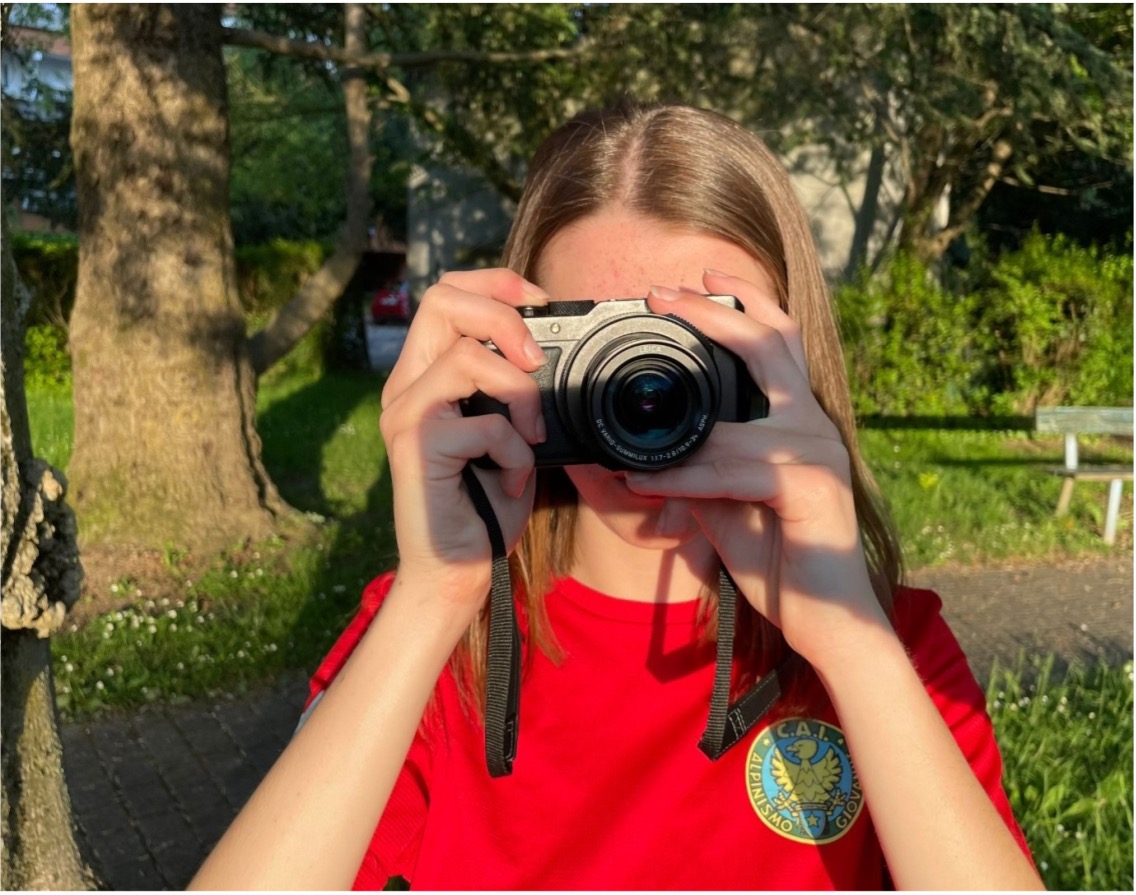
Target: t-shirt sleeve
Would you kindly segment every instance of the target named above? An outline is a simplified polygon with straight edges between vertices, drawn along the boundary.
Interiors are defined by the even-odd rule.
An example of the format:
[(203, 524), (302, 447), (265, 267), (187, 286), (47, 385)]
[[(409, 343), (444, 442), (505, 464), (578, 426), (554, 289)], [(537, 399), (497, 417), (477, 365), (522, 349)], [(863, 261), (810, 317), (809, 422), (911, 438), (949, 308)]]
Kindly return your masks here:
[(942, 603), (938, 595), (928, 590), (901, 588), (897, 595), (895, 607), (896, 629), (931, 697), (975, 774), (1000, 815), (1028, 858), (1034, 861), (1024, 835), (1014, 816), (1002, 784), (1003, 764), (991, 721), (987, 713), (985, 695), (970, 669), (965, 654), (941, 613)]
[[(371, 840), (353, 885), (354, 890), (381, 890), (391, 876), (401, 876), (410, 880), (416, 862), (428, 808), (432, 755), (429, 732), (424, 724), (419, 727), (385, 810)], [(342, 668), (376, 616), (393, 582), (394, 573), (388, 573), (372, 581), (363, 592), (360, 609), (321, 663), (311, 679), (309, 699), (305, 707), (306, 716)]]

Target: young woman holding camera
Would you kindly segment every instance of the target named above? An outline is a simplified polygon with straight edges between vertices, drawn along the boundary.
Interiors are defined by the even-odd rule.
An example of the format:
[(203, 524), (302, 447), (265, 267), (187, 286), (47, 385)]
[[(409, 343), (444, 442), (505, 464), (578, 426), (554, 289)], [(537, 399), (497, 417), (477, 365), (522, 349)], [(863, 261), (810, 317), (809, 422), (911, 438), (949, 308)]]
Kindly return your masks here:
[[(305, 723), (193, 881), (204, 888), (367, 888), (400, 874), (418, 888), (880, 889), (1038, 888), (1040, 883), (1000, 785), (1001, 763), (982, 695), (932, 593), (902, 587), (899, 550), (858, 449), (837, 330), (808, 224), (781, 166), (761, 142), (722, 116), (680, 105), (586, 113), (554, 133), (535, 156), (501, 269), (448, 274), (426, 294), (383, 394), (382, 426), (393, 483), (399, 568), (368, 586), (361, 611), (317, 673)], [(546, 361), (517, 308), (570, 299), (643, 298), (654, 313), (679, 317), (738, 357), (770, 402), (767, 418), (716, 425), (703, 446), (681, 464), (654, 471), (613, 471), (594, 464), (534, 470), (533, 448), (547, 438), (534, 372)], [(467, 462), (487, 455), (500, 471), (477, 471), (509, 550), (524, 643), (519, 745), (511, 776), (490, 777), (483, 747), (491, 544), (462, 479)], [(716, 603), (722, 567), (736, 585), (738, 618), (732, 693), (782, 671), (785, 692), (741, 740), (714, 762), (698, 749), (714, 679)], [(463, 417), (459, 404), (479, 390), (506, 404), (510, 414)], [(744, 311), (708, 300), (707, 295), (736, 295)]]

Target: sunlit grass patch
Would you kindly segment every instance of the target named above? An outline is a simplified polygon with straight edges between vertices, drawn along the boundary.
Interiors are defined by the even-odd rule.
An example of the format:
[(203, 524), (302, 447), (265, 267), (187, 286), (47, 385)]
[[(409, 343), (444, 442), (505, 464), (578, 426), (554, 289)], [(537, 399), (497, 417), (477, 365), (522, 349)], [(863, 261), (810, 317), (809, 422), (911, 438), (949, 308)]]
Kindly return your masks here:
[(1070, 890), (1133, 891), (1133, 665), (1130, 660), (1121, 667), (1074, 667), (1062, 676), (1055, 673), (1052, 657), (1020, 661), (1013, 669), (995, 668), (987, 693), (988, 704), (1004, 758), (1006, 790), (1048, 888)]

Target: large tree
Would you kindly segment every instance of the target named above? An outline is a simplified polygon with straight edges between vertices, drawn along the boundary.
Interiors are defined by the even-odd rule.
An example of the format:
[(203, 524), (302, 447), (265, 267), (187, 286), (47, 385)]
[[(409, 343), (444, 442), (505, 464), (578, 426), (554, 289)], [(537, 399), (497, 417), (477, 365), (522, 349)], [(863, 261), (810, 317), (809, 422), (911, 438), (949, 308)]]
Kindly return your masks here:
[(61, 627), (67, 610), (78, 598), (82, 571), (78, 559), (75, 518), (65, 501), (66, 480), (61, 473), (33, 455), (23, 382), (23, 333), (28, 300), (15, 270), (6, 219), (0, 239), (2, 306), (0, 373), (3, 409), (0, 454), (2, 461), (2, 546), (0, 688), (3, 707), (0, 752), (2, 847), (0, 886), (6, 890), (35, 889), (68, 890), (93, 888), (93, 879), (77, 849), (68, 791), (64, 777), (48, 637)]
[(72, 138), (78, 188), (80, 252), (76, 300), (70, 327), (75, 415), (75, 447), (69, 468), (84, 540), (161, 546), (165, 541), (207, 549), (269, 534), (285, 508), (262, 464), (255, 420), (255, 385), (236, 288), (228, 205), (228, 146), (225, 79), (217, 8), (208, 5), (76, 5), (71, 16), (75, 86)]
[[(305, 15), (343, 23), (344, 43), (287, 39), (248, 30), (221, 29), (218, 6), (188, 5), (76, 5), (72, 18), (75, 82), (72, 140), (79, 196), (80, 276), (70, 332), (74, 379), (75, 443), (70, 469), (84, 543), (160, 547), (172, 543), (206, 551), (269, 534), (294, 515), (281, 499), (263, 465), (255, 421), (255, 378), (287, 353), (340, 296), (356, 270), (365, 245), (369, 206), (371, 107), (364, 71), (381, 86), (379, 102), (406, 104), (405, 87), (382, 73), (392, 66), (422, 67), (456, 57), (498, 65), (519, 54), (424, 53), (400, 57), (368, 51), (365, 6), (317, 7)], [(235, 290), (228, 189), (230, 159), (222, 41), (331, 64), (343, 84), (347, 137), (346, 216), (334, 253), (262, 330), (246, 337)]]

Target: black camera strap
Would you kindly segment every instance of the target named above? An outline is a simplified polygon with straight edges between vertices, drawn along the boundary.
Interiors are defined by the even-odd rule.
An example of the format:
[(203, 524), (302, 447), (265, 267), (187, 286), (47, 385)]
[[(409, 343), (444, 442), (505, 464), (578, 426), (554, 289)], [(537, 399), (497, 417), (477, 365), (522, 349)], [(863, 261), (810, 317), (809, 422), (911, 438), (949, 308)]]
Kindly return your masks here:
[[(504, 538), (491, 504), (471, 465), (463, 469), (463, 480), (475, 508), (486, 527), (492, 553), (487, 682), (485, 714), (485, 745), (488, 770), (492, 777), (510, 776), (516, 754), (519, 732), (521, 645)], [(716, 760), (743, 737), (772, 707), (789, 678), (793, 655), (767, 674), (733, 704), (728, 703), (732, 670), (737, 600), (736, 586), (723, 566), (719, 574), (718, 627), (715, 673), (707, 725), (698, 746), (711, 760)]]
[(519, 629), (516, 618), (506, 546), (503, 534), (488, 497), (471, 465), (467, 463), (462, 472), (462, 477), (475, 508), (486, 527), (492, 553), (485, 719), (485, 744), (487, 764), (491, 777), (510, 776), (518, 742), (519, 719), (521, 647)]

